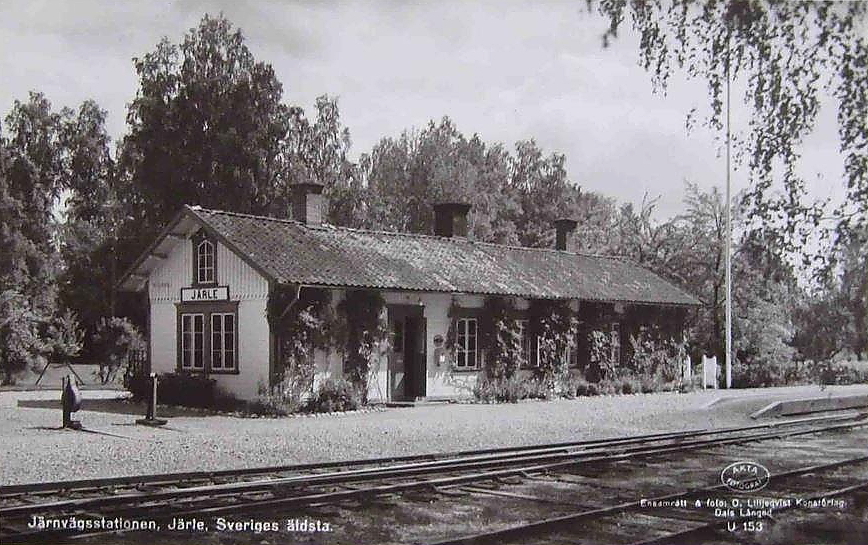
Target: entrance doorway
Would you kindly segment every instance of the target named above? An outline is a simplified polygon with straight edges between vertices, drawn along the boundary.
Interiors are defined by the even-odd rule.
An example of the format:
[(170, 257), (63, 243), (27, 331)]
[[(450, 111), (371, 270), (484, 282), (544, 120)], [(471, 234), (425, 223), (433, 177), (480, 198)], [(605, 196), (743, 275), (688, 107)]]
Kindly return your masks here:
[(413, 401), (426, 395), (426, 361), (425, 320), (423, 316), (423, 307), (416, 305), (388, 305), (388, 317), (391, 345), (388, 361), (389, 368), (388, 377), (388, 388), (391, 401)]

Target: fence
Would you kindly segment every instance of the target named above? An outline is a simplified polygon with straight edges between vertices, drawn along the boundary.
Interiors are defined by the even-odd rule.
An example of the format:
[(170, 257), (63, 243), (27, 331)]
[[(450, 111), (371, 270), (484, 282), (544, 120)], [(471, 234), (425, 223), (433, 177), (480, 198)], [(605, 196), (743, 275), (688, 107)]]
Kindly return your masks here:
[(147, 373), (147, 350), (132, 350), (129, 352), (128, 365), (128, 369), (127, 373), (131, 375), (137, 375)]

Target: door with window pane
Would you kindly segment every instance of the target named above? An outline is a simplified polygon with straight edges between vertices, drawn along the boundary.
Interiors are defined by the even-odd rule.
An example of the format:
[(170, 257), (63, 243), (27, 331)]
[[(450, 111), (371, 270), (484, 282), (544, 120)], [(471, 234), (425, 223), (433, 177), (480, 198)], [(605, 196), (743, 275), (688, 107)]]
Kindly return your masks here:
[(227, 371), (235, 369), (235, 341), (236, 337), (235, 316), (231, 313), (212, 313), (210, 326), (211, 332), (210, 346), (211, 352), (211, 369), (217, 371)]
[(182, 356), (181, 365), (182, 369), (197, 370), (204, 370), (204, 314), (192, 313), (186, 313), (181, 315), (181, 346)]

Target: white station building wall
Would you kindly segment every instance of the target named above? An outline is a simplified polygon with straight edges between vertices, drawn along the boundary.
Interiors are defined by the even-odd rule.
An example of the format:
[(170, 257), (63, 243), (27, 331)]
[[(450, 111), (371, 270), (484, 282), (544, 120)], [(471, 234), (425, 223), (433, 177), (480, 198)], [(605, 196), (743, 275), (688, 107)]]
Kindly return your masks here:
[[(269, 382), (269, 329), (267, 320), (268, 280), (222, 244), (217, 243), (217, 286), (228, 286), (230, 301), (238, 301), (238, 374), (210, 374), (222, 389), (241, 399), (254, 399)], [(172, 373), (178, 370), (177, 339), (178, 329), (177, 318), (182, 289), (191, 287), (193, 246), (188, 239), (177, 243), (162, 264), (152, 272), (148, 285), (150, 309), (150, 357), (153, 372)], [(443, 363), (437, 361), (434, 339), (437, 334), (446, 339), (450, 325), (449, 310), (453, 300), (462, 308), (478, 308), (483, 306), (484, 298), (480, 296), (438, 293), (400, 292), (382, 292), (386, 303), (398, 305), (422, 305), (425, 322), (426, 366), (426, 397), (471, 397), (479, 372), (455, 370), (449, 356)], [(368, 397), (370, 401), (388, 401), (388, 360), (385, 346), (371, 366)], [(315, 354), (316, 369), (314, 388), (325, 378), (342, 376), (343, 353), (339, 350), (331, 349), (326, 351), (318, 350)], [(335, 289), (332, 294), (332, 305), (337, 306), (344, 296), (345, 290)], [(519, 309), (526, 301), (519, 300)], [(385, 308), (382, 320), (386, 321)]]
[[(237, 327), (238, 341), (238, 374), (214, 374), (210, 375), (222, 389), (241, 399), (253, 399), (258, 395), (260, 385), (267, 387), (269, 378), (269, 333), (267, 319), (268, 282), (265, 278), (222, 244), (217, 243), (217, 286), (228, 286), (230, 301), (238, 301)], [(177, 347), (177, 306), (181, 301), (181, 289), (191, 287), (192, 273), (192, 244), (189, 239), (177, 243), (163, 263), (151, 274), (149, 283), (150, 323), (150, 357), (153, 373), (171, 373), (176, 371), (178, 366)]]

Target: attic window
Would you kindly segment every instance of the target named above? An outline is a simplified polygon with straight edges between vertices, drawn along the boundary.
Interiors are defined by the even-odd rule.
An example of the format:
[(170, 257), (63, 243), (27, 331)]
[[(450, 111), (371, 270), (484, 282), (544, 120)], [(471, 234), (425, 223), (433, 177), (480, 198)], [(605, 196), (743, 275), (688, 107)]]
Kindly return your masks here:
[(195, 246), (195, 280), (197, 284), (210, 284), (216, 282), (215, 276), (216, 264), (215, 248), (214, 243), (209, 240), (205, 239), (198, 242)]

